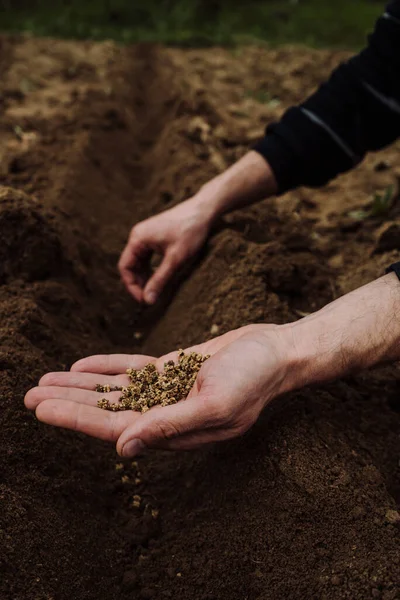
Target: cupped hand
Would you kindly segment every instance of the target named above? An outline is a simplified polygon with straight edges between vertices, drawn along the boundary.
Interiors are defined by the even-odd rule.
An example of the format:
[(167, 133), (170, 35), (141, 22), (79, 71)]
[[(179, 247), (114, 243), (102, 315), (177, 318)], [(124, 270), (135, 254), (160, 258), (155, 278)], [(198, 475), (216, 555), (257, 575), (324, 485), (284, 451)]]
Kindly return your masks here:
[[(166, 407), (155, 407), (143, 414), (132, 411), (114, 412), (106, 411), (97, 407), (97, 401), (105, 395), (94, 391), (96, 384), (127, 385), (129, 380), (125, 372), (128, 367), (139, 369), (152, 361), (160, 371), (165, 361), (177, 358), (177, 353), (168, 354), (158, 359), (140, 355), (108, 355), (88, 357), (75, 363), (69, 372), (49, 373), (42, 378), (38, 387), (31, 389), (25, 397), (25, 404), (30, 409), (35, 409), (38, 420), (49, 424), (75, 430), (107, 441), (116, 442), (119, 454), (123, 456), (134, 456), (147, 448), (182, 449), (192, 449), (207, 443), (225, 440), (243, 434), (252, 426), (267, 403), (285, 390), (285, 380), (290, 367), (287, 351), (278, 326), (252, 325), (231, 332), (186, 350), (212, 355), (201, 368), (194, 386), (187, 399)], [(118, 400), (119, 392), (111, 392), (106, 396), (113, 402)]]
[[(154, 304), (167, 282), (182, 264), (198, 252), (206, 240), (211, 224), (207, 211), (201, 209), (197, 201), (193, 198), (173, 208), (139, 223), (133, 227), (126, 246), (121, 255), (118, 266), (121, 277), (128, 291), (137, 301), (149, 304)], [(162, 261), (153, 274), (150, 265), (151, 258), (154, 253), (162, 255)]]

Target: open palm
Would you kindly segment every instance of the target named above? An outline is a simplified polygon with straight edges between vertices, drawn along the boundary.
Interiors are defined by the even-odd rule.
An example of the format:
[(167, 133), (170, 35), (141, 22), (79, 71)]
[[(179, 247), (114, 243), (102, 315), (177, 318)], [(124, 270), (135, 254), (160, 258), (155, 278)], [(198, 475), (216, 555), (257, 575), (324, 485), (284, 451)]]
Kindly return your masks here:
[[(150, 362), (154, 362), (158, 370), (162, 370), (165, 361), (177, 358), (177, 353), (173, 352), (158, 359), (141, 355), (99, 355), (82, 359), (73, 365), (70, 372), (49, 373), (40, 379), (39, 386), (26, 393), (25, 404), (30, 409), (35, 409), (38, 419), (49, 424), (79, 431), (98, 438), (117, 443), (117, 451), (124, 456), (132, 456), (145, 448), (190, 449), (207, 443), (230, 438), (242, 434), (255, 422), (266, 403), (280, 392), (285, 378), (286, 365), (279, 341), (279, 335), (275, 326), (255, 325), (233, 331), (187, 350), (212, 355), (202, 367), (188, 399), (168, 407), (155, 407), (143, 415), (133, 411), (113, 412), (105, 411), (97, 407), (97, 402), (105, 394), (94, 391), (96, 384), (116, 386), (129, 385), (129, 378), (125, 373), (128, 368), (140, 369)], [(107, 396), (111, 402), (117, 402), (120, 392), (110, 392)]]

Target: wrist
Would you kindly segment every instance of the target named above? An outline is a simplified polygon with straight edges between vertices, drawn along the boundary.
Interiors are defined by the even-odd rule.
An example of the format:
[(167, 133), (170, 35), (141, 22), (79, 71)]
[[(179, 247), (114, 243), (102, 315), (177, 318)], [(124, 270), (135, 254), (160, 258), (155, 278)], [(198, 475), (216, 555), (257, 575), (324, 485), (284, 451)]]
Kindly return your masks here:
[(378, 364), (400, 360), (400, 284), (393, 272), (334, 301), (319, 311), (293, 323), (279, 326), (279, 333), (283, 340), (287, 349), (287, 360), (290, 367), (284, 391), (290, 391), (310, 384), (331, 380)]
[(302, 386), (303, 372), (306, 366), (307, 358), (305, 354), (301, 354), (292, 331), (291, 324), (285, 325), (259, 324), (253, 324), (242, 327), (240, 331), (244, 335), (249, 334), (254, 338), (262, 345), (265, 363), (265, 372), (270, 386), (270, 374), (271, 363), (275, 364), (274, 374), (276, 381), (274, 396), (279, 396)]
[(205, 184), (199, 191), (194, 198), (208, 217), (211, 225), (219, 217), (229, 211), (243, 207), (275, 194), (277, 190), (277, 182), (270, 166), (262, 156), (254, 151), (250, 151), (241, 159), (224, 172)]
[(185, 209), (185, 213), (190, 220), (200, 226), (205, 226), (209, 231), (216, 219), (216, 214), (215, 207), (211, 199), (206, 197), (199, 191), (197, 194), (177, 206)]
[(224, 212), (223, 207), (228, 200), (229, 192), (225, 187), (224, 183), (221, 179), (221, 175), (219, 175), (202, 186), (195, 196), (192, 198), (193, 204), (199, 212), (203, 220), (211, 227)]

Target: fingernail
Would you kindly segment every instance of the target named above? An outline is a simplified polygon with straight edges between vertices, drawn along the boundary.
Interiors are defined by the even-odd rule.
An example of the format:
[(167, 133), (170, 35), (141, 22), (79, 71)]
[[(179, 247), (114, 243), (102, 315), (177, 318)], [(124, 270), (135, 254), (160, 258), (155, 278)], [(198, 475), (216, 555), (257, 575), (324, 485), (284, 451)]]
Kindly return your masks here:
[(146, 448), (142, 441), (138, 439), (133, 439), (128, 442), (123, 446), (122, 451), (122, 456), (128, 458), (132, 458), (144, 452)]
[(149, 304), (154, 304), (156, 301), (157, 297), (155, 292), (148, 292), (146, 295), (146, 302)]

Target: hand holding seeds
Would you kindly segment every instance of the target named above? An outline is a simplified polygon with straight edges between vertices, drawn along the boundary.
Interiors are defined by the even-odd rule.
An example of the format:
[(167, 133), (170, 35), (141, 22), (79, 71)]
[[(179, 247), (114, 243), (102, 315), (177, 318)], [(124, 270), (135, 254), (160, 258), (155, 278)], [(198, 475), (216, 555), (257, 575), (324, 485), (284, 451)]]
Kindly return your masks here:
[[(127, 374), (130, 379), (130, 385), (112, 388), (115, 391), (120, 391), (121, 395), (117, 403), (111, 403), (106, 397), (99, 400), (97, 404), (99, 408), (112, 411), (135, 410), (143, 413), (157, 405), (165, 407), (186, 399), (194, 385), (198, 373), (202, 364), (210, 357), (194, 352), (186, 354), (181, 349), (178, 353), (178, 359), (176, 364), (172, 359), (165, 363), (163, 371), (159, 374), (154, 363), (150, 363), (142, 369), (128, 369)], [(110, 385), (96, 385), (96, 391), (109, 393), (111, 389)]]
[[(352, 371), (400, 359), (400, 324), (392, 318), (400, 312), (399, 280), (393, 272), (336, 300), (319, 311), (288, 325), (250, 325), (231, 332), (187, 350), (188, 359), (181, 352), (180, 363), (187, 360), (191, 370), (189, 377), (180, 379), (182, 364), (172, 365), (169, 361), (177, 362), (179, 355), (175, 352), (158, 359), (144, 356), (112, 355), (90, 357), (77, 362), (68, 372), (46, 374), (37, 387), (29, 391), (25, 398), (26, 407), (36, 410), (37, 419), (50, 424), (76, 430), (102, 439), (117, 442), (117, 451), (124, 456), (132, 456), (146, 448), (189, 449), (211, 442), (232, 438), (247, 431), (256, 420), (266, 404), (282, 393), (310, 384), (337, 378)], [(187, 399), (164, 406), (154, 406), (144, 414), (132, 410), (118, 411), (102, 410), (97, 404), (104, 397), (95, 387), (128, 388), (131, 383), (126, 369), (139, 370), (153, 362), (156, 369), (147, 367), (153, 377), (151, 399), (153, 405), (155, 389), (160, 398), (169, 384), (168, 372), (177, 373), (181, 398), (190, 389)], [(109, 407), (121, 399), (121, 391), (110, 391), (107, 397)], [(192, 378), (203, 358), (198, 355), (210, 355), (199, 370), (192, 387)], [(133, 396), (134, 407), (141, 406), (137, 396), (138, 388), (134, 385)], [(166, 362), (168, 367), (162, 376), (155, 372), (161, 372)], [(136, 384), (139, 377), (137, 372), (134, 377)]]
[(28, 392), (25, 401), (28, 408), (35, 409), (39, 420), (54, 425), (76, 430), (108, 441), (117, 442), (117, 451), (123, 456), (134, 456), (146, 448), (189, 449), (208, 443), (231, 438), (243, 433), (251, 427), (268, 401), (279, 393), (284, 382), (287, 363), (274, 326), (252, 325), (231, 332), (180, 353), (174, 352), (157, 360), (146, 356), (113, 355), (88, 357), (74, 364), (70, 372), (50, 373), (44, 376), (37, 387)]

